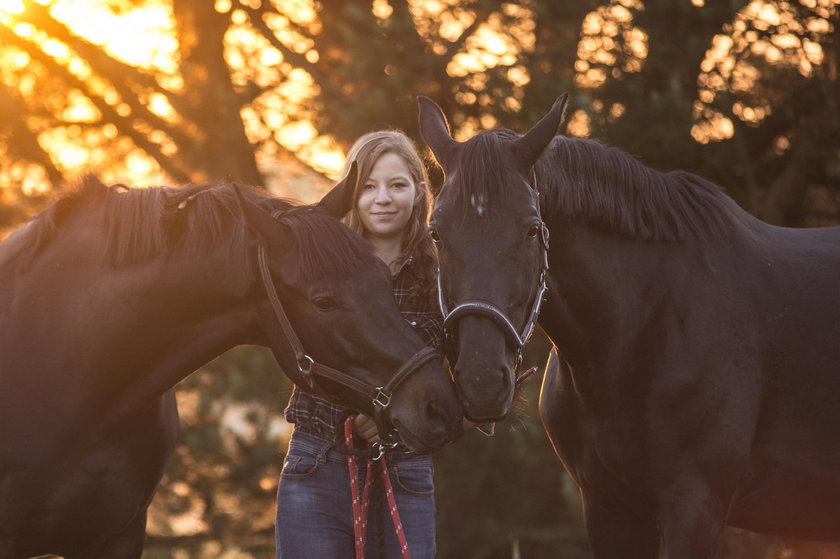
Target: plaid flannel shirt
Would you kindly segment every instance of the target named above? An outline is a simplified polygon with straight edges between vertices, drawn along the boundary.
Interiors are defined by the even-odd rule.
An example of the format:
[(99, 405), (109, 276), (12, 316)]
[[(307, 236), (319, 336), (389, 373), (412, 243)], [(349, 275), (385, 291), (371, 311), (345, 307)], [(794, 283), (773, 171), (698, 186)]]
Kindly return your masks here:
[[(339, 440), (343, 435), (343, 423), (348, 414), (349, 410), (322, 397), (295, 386), (291, 397), (284, 413), (287, 421), (295, 424), (295, 429), (325, 440), (334, 441)], [(417, 283), (419, 276), (413, 264), (413, 257), (409, 257), (403, 263), (392, 279), (392, 290), (398, 306), (405, 320), (420, 333), (426, 343), (440, 349), (442, 342), (442, 316), (438, 307), (433, 301), (418, 302), (409, 297), (410, 290)]]

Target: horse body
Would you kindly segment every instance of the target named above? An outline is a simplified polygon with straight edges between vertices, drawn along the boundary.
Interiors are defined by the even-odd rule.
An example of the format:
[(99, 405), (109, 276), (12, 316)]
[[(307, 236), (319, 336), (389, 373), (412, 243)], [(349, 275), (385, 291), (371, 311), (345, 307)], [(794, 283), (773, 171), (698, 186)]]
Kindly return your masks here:
[[(33, 453), (19, 450), (40, 444), (42, 437), (19, 442), (11, 460), (7, 460), (7, 448), (4, 444), (2, 483), (0, 497), (5, 504), (0, 521), (3, 527), (1, 557), (29, 557), (51, 551), (68, 558), (139, 557), (142, 552), (146, 521), (146, 509), (163, 474), (166, 462), (174, 450), (178, 431), (178, 418), (173, 389), (133, 412), (131, 419), (116, 424), (96, 441), (76, 433), (62, 445), (56, 444), (48, 455), (40, 449)], [(75, 425), (84, 426), (97, 419), (91, 416), (85, 420), (74, 419)]]
[[(0, 353), (5, 356), (3, 368), (4, 388), (0, 405), (0, 463), (3, 467), (0, 494), (0, 538), (8, 538), (2, 557), (26, 557), (56, 550), (68, 557), (117, 557), (141, 553), (147, 506), (173, 450), (178, 429), (178, 418), (171, 386), (192, 371), (238, 342), (237, 330), (253, 311), (244, 288), (237, 296), (223, 282), (205, 290), (203, 277), (227, 277), (230, 260), (222, 257), (223, 251), (206, 254), (200, 266), (184, 268), (174, 261), (107, 270), (101, 264), (104, 239), (89, 238), (79, 215), (62, 228), (74, 235), (47, 246), (24, 275), (5, 273), (0, 320), (10, 326), (0, 339)], [(126, 530), (134, 537), (129, 549), (123, 549)]]
[[(147, 507), (175, 445), (179, 423), (172, 386), (191, 372), (233, 346), (246, 343), (270, 346), (288, 375), (295, 372), (295, 357), (276, 340), (279, 328), (256, 272), (254, 244), (250, 244), (229, 185), (202, 189), (119, 193), (90, 183), (82, 193), (62, 202), (0, 245), (0, 323), (5, 325), (0, 338), (2, 389), (0, 393), (0, 559), (10, 559), (51, 553), (73, 558), (137, 558), (142, 553)], [(276, 287), (300, 338), (315, 359), (337, 367), (343, 364), (361, 381), (381, 383), (424, 345), (399, 314), (384, 275), (370, 249), (335, 219), (313, 212), (271, 222), (269, 263)], [(442, 444), (461, 428), (458, 407), (446, 373), (439, 361), (422, 364), (423, 379), (409, 378), (394, 396), (394, 418), (401, 418), (400, 431), (419, 448)], [(333, 231), (327, 250), (346, 250), (344, 264), (317, 264), (317, 232)], [(158, 213), (175, 212), (159, 233), (170, 240), (153, 239)], [(322, 312), (313, 305), (314, 293), (331, 299), (337, 307)], [(335, 388), (351, 406), (370, 407), (361, 396)], [(102, 224), (115, 218), (144, 225), (143, 233), (125, 223)], [(250, 203), (281, 204), (249, 192)], [(53, 234), (41, 241), (35, 233), (49, 235), (48, 220), (56, 221)], [(408, 411), (414, 398), (421, 409), (419, 417)], [(146, 224), (136, 204), (145, 208)]]
[[(840, 352), (835, 341), (840, 335), (840, 306), (830, 298), (840, 265), (840, 229), (798, 230), (770, 227), (744, 215), (724, 237), (662, 247), (645, 240), (621, 239), (590, 226), (548, 221), (553, 241), (550, 257), (552, 280), (540, 323), (563, 355), (559, 376), (546, 375), (540, 400), (541, 415), (557, 453), (580, 486), (591, 515), (589, 529), (602, 532), (597, 507), (625, 511), (625, 522), (632, 527), (647, 512), (645, 540), (659, 539), (654, 526), (666, 510), (711, 508), (712, 531), (725, 523), (760, 532), (826, 540), (840, 538), (840, 486), (836, 474), (840, 465), (840, 422), (835, 403), (840, 391)], [(638, 538), (645, 530), (610, 526), (609, 531)], [(603, 555), (622, 553), (611, 547)], [(645, 548), (652, 544), (624, 543)], [(717, 541), (712, 532), (703, 539)]]
[(754, 324), (759, 326), (759, 352), (755, 360), (744, 368), (755, 369), (763, 382), (748, 479), (736, 493), (730, 516), (732, 524), (767, 533), (782, 534), (808, 539), (834, 541), (840, 540), (840, 480), (836, 477), (840, 467), (840, 417), (837, 413), (836, 400), (840, 392), (840, 346), (840, 298), (836, 287), (840, 262), (840, 228), (794, 230), (765, 226), (765, 244), (769, 244), (766, 261), (753, 263), (756, 274), (765, 279), (753, 289), (758, 297)]
[[(462, 144), (452, 141), (440, 110), (426, 101), (421, 106), (421, 130), (448, 177), (436, 200), (432, 223), (440, 230), (442, 289), (458, 298), (476, 266), (496, 268), (496, 282), (506, 286), (484, 296), (521, 325), (523, 302), (515, 294), (522, 281), (536, 286), (538, 273), (524, 261), (506, 261), (501, 250), (516, 234), (518, 222), (534, 219), (535, 198), (550, 235), (548, 293), (539, 323), (559, 350), (545, 374), (539, 412), (558, 456), (581, 489), (587, 532), (595, 558), (655, 558), (662, 541), (669, 558), (710, 559), (720, 555), (720, 533), (726, 524), (760, 532), (829, 541), (840, 539), (840, 419), (835, 406), (840, 393), (840, 290), (840, 228), (795, 230), (767, 225), (745, 213), (713, 185), (691, 174), (653, 172), (623, 153), (589, 141), (552, 137), (562, 119), (563, 100), (524, 137), (501, 131), (485, 132)], [(459, 321), (455, 335), (460, 360), (498, 350), (464, 334), (469, 325)], [(498, 235), (465, 242), (460, 230), (495, 229)], [(459, 262), (469, 278), (446, 274), (447, 259)], [(482, 198), (482, 212), (457, 201)]]

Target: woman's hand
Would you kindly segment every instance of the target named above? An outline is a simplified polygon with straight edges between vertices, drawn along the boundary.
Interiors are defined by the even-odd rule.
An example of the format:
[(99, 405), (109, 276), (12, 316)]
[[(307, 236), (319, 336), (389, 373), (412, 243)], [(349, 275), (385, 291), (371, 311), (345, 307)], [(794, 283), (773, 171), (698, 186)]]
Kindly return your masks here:
[(371, 418), (363, 414), (358, 414), (354, 420), (354, 432), (369, 443), (380, 442), (380, 439), (377, 427), (375, 421)]

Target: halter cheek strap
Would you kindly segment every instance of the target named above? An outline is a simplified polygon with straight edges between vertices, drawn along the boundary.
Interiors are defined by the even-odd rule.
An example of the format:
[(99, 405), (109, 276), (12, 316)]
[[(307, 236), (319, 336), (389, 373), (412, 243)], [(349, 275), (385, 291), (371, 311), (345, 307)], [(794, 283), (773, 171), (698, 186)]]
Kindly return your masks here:
[[(457, 319), (468, 314), (477, 314), (489, 317), (500, 327), (517, 351), (517, 358), (516, 369), (521, 364), (523, 348), (530, 338), (536, 326), (541, 308), (547, 289), (546, 277), (547, 273), (547, 260), (542, 267), (538, 287), (531, 305), (531, 311), (521, 330), (517, 330), (513, 323), (499, 307), (490, 302), (477, 299), (470, 299), (462, 301), (452, 310), (448, 311), (443, 296), (440, 281), (440, 273), (438, 269), (438, 293), (440, 309), (444, 319), (444, 333), (447, 340), (454, 340), (454, 325)], [(547, 248), (543, 252), (544, 258), (547, 253)]]
[(440, 270), (438, 269), (437, 279), (438, 285), (438, 301), (444, 320), (444, 330), (453, 325), (456, 319), (467, 314), (480, 314), (490, 317), (499, 325), (515, 347), (522, 348), (530, 338), (534, 331), (547, 290), (547, 284), (546, 279), (548, 267), (547, 257), (548, 247), (547, 240), (548, 232), (544, 223), (540, 226), (544, 231), (541, 235), (543, 239), (543, 246), (541, 250), (543, 257), (538, 288), (533, 300), (530, 313), (522, 329), (518, 331), (513, 323), (499, 307), (488, 301), (477, 299), (464, 300), (453, 309), (448, 312), (443, 296)]
[(268, 262), (267, 247), (263, 244), (259, 244), (257, 253), (259, 269), (263, 285), (282, 334), (277, 341), (281, 346), (285, 346), (294, 357), (297, 371), (293, 375), (298, 377), (309, 390), (333, 399), (334, 397), (321, 388), (317, 381), (319, 377), (339, 384), (365, 396), (372, 402), (377, 427), (383, 439), (392, 438), (394, 429), (388, 420), (387, 411), (394, 393), (400, 384), (430, 361), (437, 357), (437, 352), (431, 347), (424, 347), (403, 364), (391, 378), (383, 385), (373, 384), (354, 377), (346, 373), (318, 363), (306, 353), (282, 305), (271, 276)]
[[(477, 314), (489, 317), (495, 321), (515, 348), (517, 353), (514, 373), (515, 377), (522, 360), (522, 351), (524, 346), (530, 338), (536, 326), (547, 289), (549, 238), (549, 231), (544, 221), (540, 220), (539, 234), (540, 240), (540, 275), (536, 292), (531, 305), (531, 310), (521, 330), (517, 330), (513, 323), (499, 307), (491, 302), (478, 299), (468, 299), (461, 302), (449, 311), (445, 302), (441, 280), (440, 267), (437, 273), (438, 295), (438, 301), (444, 320), (444, 330), (445, 342), (451, 345), (455, 341), (454, 324), (457, 319), (468, 314)], [(533, 171), (534, 191), (537, 196), (537, 211), (540, 215), (539, 193), (536, 189), (536, 173)], [(523, 379), (528, 375), (523, 375), (516, 380)], [(453, 364), (455, 359), (449, 359)]]
[(494, 305), (488, 302), (474, 299), (470, 299), (462, 302), (447, 315), (444, 324), (453, 324), (456, 319), (463, 315), (470, 314), (481, 314), (489, 317), (497, 323), (516, 346), (523, 346), (527, 340), (529, 332), (527, 330), (520, 334), (516, 329), (508, 318)]

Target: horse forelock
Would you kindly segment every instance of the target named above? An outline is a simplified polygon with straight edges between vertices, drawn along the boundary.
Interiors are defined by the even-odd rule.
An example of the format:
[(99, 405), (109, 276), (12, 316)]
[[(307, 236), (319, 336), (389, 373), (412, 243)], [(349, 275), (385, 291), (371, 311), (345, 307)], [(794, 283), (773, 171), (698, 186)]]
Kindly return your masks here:
[(568, 218), (593, 223), (624, 235), (650, 240), (665, 242), (720, 235), (733, 220), (732, 202), (717, 185), (701, 177), (684, 171), (662, 172), (650, 168), (619, 149), (606, 146), (596, 141), (564, 137), (557, 137), (537, 165), (538, 185), (544, 217), (550, 218)]
[(511, 177), (517, 173), (510, 148), (510, 142), (518, 137), (509, 130), (497, 129), (482, 132), (464, 143), (461, 148), (456, 169), (450, 184), (447, 188), (450, 202), (455, 213), (465, 216), (472, 212), (481, 215), (487, 207), (509, 207), (515, 199), (516, 187), (511, 184)]
[[(721, 234), (734, 219), (732, 202), (717, 185), (699, 176), (684, 171), (662, 172), (649, 168), (625, 152), (595, 141), (557, 136), (538, 162), (536, 187), (540, 194), (541, 211), (545, 217), (562, 217), (593, 223), (624, 235), (650, 240), (668, 242), (692, 237), (715, 236)], [(479, 133), (462, 145), (455, 171), (449, 185), (444, 189), (455, 212), (464, 217), (487, 205), (507, 208), (513, 203), (516, 190), (509, 182), (517, 170), (508, 145), (520, 136), (508, 130), (497, 129)]]
[(290, 265), (297, 266), (297, 273), (304, 282), (345, 279), (360, 271), (367, 263), (371, 262), (372, 250), (370, 244), (344, 224), (317, 207), (301, 206), (287, 211), (278, 219), (286, 225), (291, 233), (297, 257)]

